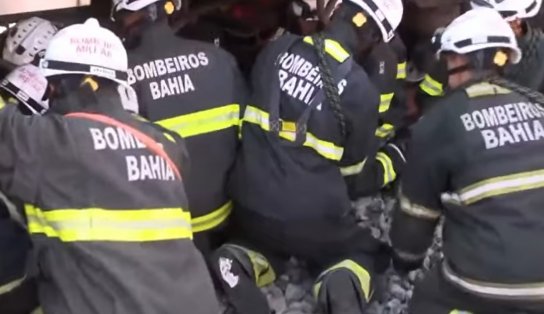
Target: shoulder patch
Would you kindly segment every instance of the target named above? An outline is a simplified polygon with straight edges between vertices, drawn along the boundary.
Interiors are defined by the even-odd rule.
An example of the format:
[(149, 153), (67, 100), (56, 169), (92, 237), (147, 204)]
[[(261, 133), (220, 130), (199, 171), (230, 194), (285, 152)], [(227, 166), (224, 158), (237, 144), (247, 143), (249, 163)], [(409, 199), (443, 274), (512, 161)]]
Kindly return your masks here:
[(483, 83), (478, 83), (465, 88), (465, 90), (469, 98), (475, 98), (495, 95), (508, 94), (512, 92), (512, 91), (506, 88), (493, 84), (485, 82), (481, 82)]

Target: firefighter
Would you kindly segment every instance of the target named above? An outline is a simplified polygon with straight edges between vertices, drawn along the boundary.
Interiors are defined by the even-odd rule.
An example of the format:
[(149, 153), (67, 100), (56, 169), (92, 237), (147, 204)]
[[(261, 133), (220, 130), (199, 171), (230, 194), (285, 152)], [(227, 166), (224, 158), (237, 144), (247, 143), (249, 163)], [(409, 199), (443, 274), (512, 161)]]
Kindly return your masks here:
[[(31, 245), (30, 238), (24, 227), (24, 221), (17, 208), (21, 209), (22, 204), (17, 201), (10, 200), (0, 191), (0, 250), (3, 254), (0, 263), (0, 312), (7, 314), (27, 314), (38, 306), (36, 286), (33, 276), (26, 267)], [(12, 104), (18, 107), (21, 113), (28, 115), (45, 113), (48, 108), (48, 81), (42, 74), (39, 68), (31, 64), (26, 64), (17, 68), (7, 75), (0, 83), (0, 108), (6, 104)], [(27, 60), (18, 60), (22, 62)]]
[(506, 0), (502, 1), (492, 0), (471, 0), (472, 7), (489, 6), (497, 10), (510, 25), (516, 35), (517, 40), (523, 54), (523, 59), (518, 65), (505, 68), (505, 77), (528, 88), (542, 92), (544, 92), (544, 35), (540, 29), (533, 28), (526, 20), (537, 15), (542, 5), (542, 0)]
[(521, 55), (514, 32), (496, 10), (481, 8), (469, 11), (453, 21), (439, 37), (440, 48), (438, 52), (447, 64), (448, 78), (447, 93), (424, 118), (414, 126), (405, 171), (401, 182), (400, 205), (394, 214), (391, 232), (395, 268), (402, 272), (418, 268), (422, 263), (427, 249), (432, 242), (434, 230), (440, 217), (444, 217), (443, 238), (444, 260), (429, 271), (421, 282), (416, 285), (409, 313), (428, 314), (479, 313), (544, 313), (544, 256), (539, 241), (544, 235), (544, 215), (541, 211), (543, 178), (544, 130), (543, 95), (501, 78), (502, 67), (519, 62)]
[(36, 114), (41, 115), (45, 113), (49, 107), (49, 102), (48, 100), (50, 91), (47, 79), (44, 77), (39, 68), (31, 64), (27, 64), (17, 68), (6, 76), (6, 78), (0, 82), (0, 97), (8, 101), (18, 104), (19, 109), (23, 114), (28, 115)]
[(221, 229), (225, 224), (232, 210), (232, 204), (226, 193), (226, 182), (237, 151), (240, 107), (246, 97), (246, 87), (235, 60), (230, 54), (212, 44), (178, 37), (168, 25), (168, 17), (181, 7), (177, 1), (152, 0), (120, 1), (114, 0), (114, 18), (121, 26), (129, 56), (129, 82), (135, 89), (139, 97), (140, 111), (143, 116), (181, 135), (186, 141), (191, 160), (191, 171), (187, 173), (185, 178), (187, 194), (193, 215), (193, 228), (197, 245), (206, 256), (221, 240)]
[(379, 141), (374, 134), (377, 126), (379, 95), (361, 66), (355, 63), (352, 56), (371, 48), (377, 43), (390, 40), (402, 17), (402, 2), (389, 0), (346, 0), (335, 12), (332, 21), (323, 33), (303, 37), (287, 34), (270, 43), (262, 52), (254, 66), (252, 78), (253, 93), (250, 104), (245, 109), (242, 127), (242, 143), (230, 183), (231, 192), (236, 203), (232, 228), (236, 238), (215, 252), (212, 266), (230, 303), (237, 313), (269, 313), (267, 302), (257, 287), (272, 283), (281, 263), (269, 264), (291, 256), (307, 260), (318, 277), (313, 291), (321, 308), (326, 313), (363, 313), (373, 295), (375, 275), (389, 261), (384, 245), (372, 237), (369, 230), (358, 227), (349, 198), (374, 193), (393, 180), (403, 164), (402, 151), (392, 143), (377, 154)]
[[(387, 43), (381, 42), (369, 51), (365, 51), (356, 57), (368, 75), (371, 81), (378, 89), (380, 93), (380, 102), (379, 106), (380, 120), (376, 135), (381, 139), (386, 140), (394, 135), (394, 131), (403, 127), (406, 113), (405, 99), (403, 91), (406, 74), (406, 49), (400, 37), (396, 35)], [(335, 0), (325, 1), (318, 3), (314, 0), (299, 0), (292, 3), (289, 16), (293, 16), (296, 22), (291, 23), (294, 33), (308, 35), (320, 30), (329, 23), (335, 7), (342, 1)]]
[(58, 28), (49, 21), (38, 17), (33, 17), (20, 21), (13, 27), (8, 29), (6, 38), (4, 40), (2, 58), (14, 65), (18, 66), (31, 63), (38, 65), (40, 54), (46, 49), (48, 44), (51, 39), (57, 32)]
[[(470, 6), (475, 7), (487, 6), (496, 9), (510, 25), (515, 33), (524, 57), (522, 61), (516, 65), (510, 65), (504, 69), (506, 78), (532, 89), (540, 91), (544, 91), (544, 63), (542, 59), (542, 53), (544, 53), (544, 36), (541, 30), (534, 28), (526, 22), (527, 19), (537, 15), (542, 5), (542, 0), (507, 0), (503, 1), (487, 0), (472, 0)], [(434, 63), (429, 72), (421, 83), (418, 97), (418, 101), (424, 109), (431, 107), (437, 97), (443, 95), (445, 86), (447, 79), (447, 73), (444, 62)]]
[(24, 212), (39, 273), (37, 279), (40, 303), (45, 313), (167, 313), (178, 313), (185, 310), (192, 313), (207, 314), (219, 311), (212, 284), (203, 259), (191, 240), (192, 233), (182, 179), (185, 155), (184, 146), (179, 137), (123, 110), (117, 86), (126, 82), (128, 64), (126, 52), (120, 39), (99, 25), (96, 19), (89, 19), (83, 24), (74, 24), (58, 32), (50, 43), (39, 66), (53, 87), (49, 113), (42, 116), (22, 116), (14, 106), (5, 106), (0, 112), (0, 187), (8, 198), (24, 202)]

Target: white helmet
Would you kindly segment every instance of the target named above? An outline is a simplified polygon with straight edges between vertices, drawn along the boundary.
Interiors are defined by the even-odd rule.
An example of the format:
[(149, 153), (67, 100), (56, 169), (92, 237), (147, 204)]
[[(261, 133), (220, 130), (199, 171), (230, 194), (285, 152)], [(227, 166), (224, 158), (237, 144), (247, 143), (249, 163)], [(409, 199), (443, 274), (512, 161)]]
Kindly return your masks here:
[[(150, 5), (161, 0), (112, 0), (112, 12), (117, 12), (122, 10), (133, 11), (138, 11)], [(175, 9), (178, 10), (180, 9), (182, 4), (180, 0), (170, 0), (175, 5)]]
[(31, 63), (35, 58), (38, 53), (46, 49), (49, 42), (58, 30), (52, 23), (44, 19), (37, 17), (31, 17), (31, 18), (18, 22), (15, 26), (9, 29), (3, 51), (3, 59), (17, 65), (21, 65)]
[(403, 15), (403, 5), (402, 0), (343, 0), (351, 2), (360, 7), (374, 20), (380, 29), (384, 42), (388, 42), (395, 36), (395, 31), (401, 22)]
[(127, 76), (128, 62), (127, 53), (122, 42), (113, 32), (100, 26), (96, 19), (91, 18), (82, 24), (74, 24), (63, 29), (56, 34), (51, 41), (40, 64), (45, 76), (47, 77), (65, 74), (86, 74), (104, 78), (110, 79), (121, 84), (126, 84)]
[(17, 68), (8, 74), (5, 79), (0, 82), (0, 87), (9, 93), (23, 104), (34, 114), (44, 114), (49, 108), (49, 104), (47, 99), (48, 87), (48, 82), (41, 72), (39, 68), (31, 64), (27, 64)]
[(498, 11), (503, 17), (505, 19), (510, 22), (516, 19), (524, 19), (528, 18), (533, 17), (537, 15), (542, 5), (542, 0), (471, 0), (471, 4), (472, 8), (485, 7), (492, 8)]
[(509, 61), (514, 64), (519, 62), (522, 54), (513, 31), (509, 25), (496, 10), (488, 8), (477, 8), (469, 11), (458, 17), (449, 24), (445, 29), (443, 33), (439, 35), (440, 41), (440, 47), (437, 53), (438, 55), (444, 51), (450, 51), (459, 54), (464, 54), (488, 48), (507, 48), (510, 50)]

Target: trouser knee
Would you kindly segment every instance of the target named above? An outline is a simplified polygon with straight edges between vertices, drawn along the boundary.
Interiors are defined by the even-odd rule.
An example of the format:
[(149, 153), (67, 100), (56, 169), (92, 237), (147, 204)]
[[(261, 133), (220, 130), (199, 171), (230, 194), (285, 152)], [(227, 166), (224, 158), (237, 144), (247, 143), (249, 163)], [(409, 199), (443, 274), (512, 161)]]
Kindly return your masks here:
[(371, 285), (371, 274), (366, 268), (352, 260), (345, 260), (324, 271), (318, 278), (313, 288), (313, 294), (317, 301), (318, 305), (324, 313), (331, 314), (335, 314), (339, 313), (346, 314), (359, 314), (364, 312), (371, 298), (373, 293)]
[[(274, 270), (266, 257), (259, 253), (243, 247), (241, 246), (230, 244), (225, 244), (215, 251), (212, 256), (213, 271), (222, 278), (222, 280), (231, 286), (235, 284), (239, 276), (243, 276), (254, 282), (259, 288), (270, 284), (274, 282), (276, 278)], [(233, 267), (240, 269), (241, 273), (239, 274), (233, 274), (232, 271)]]

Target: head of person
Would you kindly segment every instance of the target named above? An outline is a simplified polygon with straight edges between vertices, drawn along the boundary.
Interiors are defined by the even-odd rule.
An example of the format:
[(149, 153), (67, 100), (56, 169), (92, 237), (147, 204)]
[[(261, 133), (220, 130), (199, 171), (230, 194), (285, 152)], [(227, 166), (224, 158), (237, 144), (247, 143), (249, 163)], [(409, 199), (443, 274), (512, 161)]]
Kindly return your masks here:
[(395, 35), (395, 31), (401, 22), (403, 14), (403, 5), (402, 0), (343, 0), (342, 4), (335, 10), (328, 28), (344, 28), (348, 27), (355, 30), (356, 41), (358, 44), (356, 54), (360, 55), (365, 53), (365, 51), (369, 51), (377, 44), (381, 42), (389, 42)]
[(181, 9), (182, 4), (182, 0), (112, 0), (112, 5), (110, 19), (115, 22), (118, 28), (118, 32), (127, 46), (131, 47), (138, 44), (142, 32), (146, 26), (152, 23), (168, 21), (168, 17), (172, 16), (177, 11)]
[(32, 63), (38, 66), (39, 60), (51, 39), (58, 31), (57, 27), (47, 20), (37, 17), (32, 17), (19, 22), (8, 30), (4, 42), (2, 53), (2, 58), (16, 66)]
[(43, 115), (49, 108), (49, 102), (48, 100), (50, 91), (47, 79), (43, 75), (39, 68), (31, 64), (27, 64), (18, 67), (7, 75), (0, 83), (0, 95), (7, 99), (13, 99), (10, 102), (17, 104), (22, 113), (28, 115)]
[(515, 34), (508, 24), (497, 11), (489, 8), (478, 8), (469, 11), (458, 17), (453, 21), (442, 31), (436, 34), (433, 39), (439, 47), (436, 55), (445, 61), (449, 77), (448, 86), (453, 89), (472, 81), (480, 80), (489, 77), (500, 75), (504, 67), (509, 63), (516, 64), (521, 60), (522, 54), (518, 46)]
[(484, 7), (491, 8), (499, 12), (504, 19), (508, 22), (518, 37), (524, 35), (523, 20), (536, 16), (539, 12), (541, 8), (543, 0), (471, 0), (471, 4), (472, 8), (479, 8)]
[(332, 15), (334, 11), (341, 2), (341, 0), (325, 0), (321, 1), (313, 0), (296, 0), (288, 2), (287, 10), (287, 29), (291, 32), (303, 35), (308, 35), (323, 30), (324, 27), (329, 24)]
[[(40, 63), (42, 72), (49, 82), (52, 90), (50, 102), (51, 111), (67, 111), (64, 109), (60, 110), (57, 104), (70, 95), (82, 90), (82, 86), (89, 87), (94, 93), (109, 93), (118, 97), (117, 89), (119, 85), (127, 86), (127, 76), (128, 62), (127, 53), (120, 39), (111, 31), (100, 26), (96, 19), (92, 18), (81, 24), (73, 24), (59, 31), (51, 40)], [(71, 104), (75, 106), (83, 104)]]

